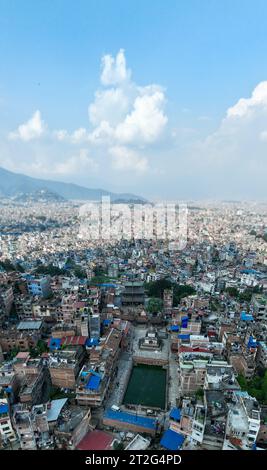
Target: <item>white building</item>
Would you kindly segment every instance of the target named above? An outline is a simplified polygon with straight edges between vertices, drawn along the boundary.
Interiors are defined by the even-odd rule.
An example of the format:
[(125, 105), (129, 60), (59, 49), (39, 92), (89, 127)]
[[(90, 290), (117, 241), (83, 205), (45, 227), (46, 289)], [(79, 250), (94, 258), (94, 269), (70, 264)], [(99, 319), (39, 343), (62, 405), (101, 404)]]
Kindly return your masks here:
[(16, 436), (12, 426), (9, 414), (9, 407), (7, 399), (1, 399), (0, 402), (0, 432), (1, 440), (4, 442), (12, 441), (16, 440)]
[(249, 395), (245, 392), (236, 391), (234, 394), (234, 400), (235, 402), (229, 410), (227, 420), (225, 437), (223, 446), (223, 450), (248, 450), (252, 448), (256, 441), (260, 427), (260, 408), (257, 400)]

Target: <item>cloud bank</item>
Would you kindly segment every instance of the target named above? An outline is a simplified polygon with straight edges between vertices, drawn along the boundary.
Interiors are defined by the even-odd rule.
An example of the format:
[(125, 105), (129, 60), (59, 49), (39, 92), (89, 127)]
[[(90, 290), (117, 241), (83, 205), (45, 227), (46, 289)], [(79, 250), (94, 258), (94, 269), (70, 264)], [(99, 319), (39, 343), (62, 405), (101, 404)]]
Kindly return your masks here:
[(64, 128), (50, 129), (43, 119), (39, 110), (35, 111), (30, 118), (8, 134), (9, 149), (11, 156), (16, 155), (9, 166), (36, 176), (73, 177), (85, 184), (84, 175), (89, 175), (91, 182), (93, 176), (99, 181), (114, 181), (118, 188), (134, 190), (133, 185), (138, 183), (142, 194), (152, 193), (172, 197), (225, 197), (264, 198), (266, 194), (267, 158), (267, 81), (260, 82), (252, 91), (250, 96), (240, 98), (226, 110), (218, 127), (204, 138), (198, 139), (198, 127), (200, 122), (208, 120), (203, 109), (203, 114), (188, 131), (183, 128), (173, 130), (173, 123), (167, 115), (166, 106), (167, 101), (165, 89), (159, 85), (151, 83), (146, 86), (140, 86), (134, 82), (131, 71), (127, 66), (124, 50), (120, 49), (116, 56), (106, 55), (102, 56), (99, 84), (92, 101), (86, 104), (88, 111), (88, 122), (82, 127), (70, 131)]

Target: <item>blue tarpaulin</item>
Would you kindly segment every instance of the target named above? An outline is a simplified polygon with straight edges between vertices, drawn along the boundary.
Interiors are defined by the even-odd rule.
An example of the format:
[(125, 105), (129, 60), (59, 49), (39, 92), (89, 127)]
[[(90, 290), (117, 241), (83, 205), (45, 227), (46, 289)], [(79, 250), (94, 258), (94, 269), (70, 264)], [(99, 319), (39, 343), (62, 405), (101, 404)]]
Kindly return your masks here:
[(251, 314), (247, 314), (247, 313), (243, 311), (242, 313), (241, 311), (240, 318), (243, 321), (253, 321), (254, 319), (252, 315)]
[(50, 341), (49, 348), (51, 350), (56, 350), (60, 349), (62, 339), (60, 338), (54, 338), (52, 337)]
[(166, 448), (166, 449), (175, 451), (176, 450), (180, 449), (185, 439), (185, 438), (182, 434), (177, 433), (170, 429), (168, 429), (164, 434), (160, 442), (161, 446)]
[(178, 408), (173, 408), (170, 413), (170, 418), (171, 418), (177, 421), (180, 421), (181, 415), (181, 410)]
[(182, 327), (185, 328), (187, 328), (188, 322), (188, 316), (185, 316), (181, 318)]
[(257, 346), (257, 341), (255, 340), (254, 339), (251, 335), (248, 342), (248, 348), (256, 348)]
[(95, 375), (91, 375), (89, 380), (86, 386), (86, 389), (95, 390), (97, 390), (99, 387), (101, 379), (100, 377)]
[(0, 402), (0, 414), (3, 414), (8, 413), (9, 407), (8, 409), (8, 404), (6, 403)]
[(89, 347), (95, 346), (99, 344), (99, 339), (97, 338), (88, 338), (86, 342), (86, 346)]
[(189, 340), (190, 338), (190, 334), (179, 334), (178, 337), (179, 339), (184, 340)]
[(175, 332), (179, 331), (179, 326), (177, 325), (172, 325), (171, 327), (171, 331), (175, 331)]

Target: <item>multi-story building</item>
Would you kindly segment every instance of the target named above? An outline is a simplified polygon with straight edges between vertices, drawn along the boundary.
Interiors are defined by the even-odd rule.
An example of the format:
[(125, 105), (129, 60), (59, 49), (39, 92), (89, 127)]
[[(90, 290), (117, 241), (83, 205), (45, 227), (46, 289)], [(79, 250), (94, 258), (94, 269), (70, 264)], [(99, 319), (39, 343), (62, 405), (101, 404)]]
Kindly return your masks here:
[(52, 293), (50, 281), (50, 277), (48, 275), (47, 277), (33, 278), (33, 277), (27, 280), (27, 285), (29, 294), (33, 296), (38, 296), (44, 298), (45, 298), (49, 297)]
[(13, 290), (12, 286), (10, 285), (3, 285), (1, 286), (0, 287), (0, 316), (1, 314), (5, 315), (9, 315), (11, 311), (14, 299)]
[(3, 352), (10, 352), (14, 349), (17, 349), (21, 351), (29, 351), (29, 349), (35, 347), (41, 335), (37, 333), (33, 333), (26, 331), (18, 331), (15, 329), (10, 329), (8, 330), (4, 330), (0, 331), (0, 344)]
[(258, 343), (258, 347), (256, 357), (256, 361), (258, 366), (264, 369), (267, 369), (267, 346), (266, 342), (261, 341)]
[(15, 296), (14, 303), (17, 315), (20, 320), (24, 320), (33, 317), (33, 311), (32, 298), (27, 295), (25, 295)]
[(173, 306), (173, 289), (165, 289), (163, 293), (163, 305), (164, 313), (166, 314), (170, 314)]
[(230, 406), (230, 407), (227, 419), (225, 437), (223, 446), (223, 450), (247, 450), (252, 449), (257, 439), (260, 428), (260, 408), (257, 400), (249, 395), (245, 392), (236, 391), (234, 394), (234, 401)]
[(61, 309), (62, 321), (65, 323), (72, 323), (76, 313), (76, 305), (78, 301), (78, 297), (77, 294), (67, 294), (69, 295), (64, 295), (62, 298), (61, 305)]
[(68, 349), (51, 353), (49, 357), (49, 368), (52, 384), (53, 386), (62, 388), (71, 389), (75, 390), (76, 384), (76, 380), (83, 363), (85, 355), (84, 349), (81, 345), (80, 347), (73, 349)]
[(16, 436), (13, 428), (12, 425), (9, 412), (9, 407), (8, 400), (1, 397), (0, 402), (0, 434), (1, 440), (5, 443), (16, 440)]
[(252, 298), (252, 304), (253, 310), (256, 320), (261, 321), (267, 321), (267, 296), (263, 294), (254, 294)]
[(89, 327), (90, 337), (93, 338), (99, 338), (100, 336), (100, 314), (96, 313), (91, 313), (89, 316)]
[(77, 446), (88, 432), (90, 430), (92, 430), (91, 419), (91, 409), (86, 408), (82, 408), (78, 406), (73, 407), (69, 406), (61, 413), (61, 419), (57, 423), (54, 429), (55, 440), (57, 448), (64, 449), (74, 450)]
[(201, 351), (202, 350), (195, 351), (191, 347), (191, 351), (181, 352), (179, 354), (179, 368), (178, 366), (180, 384), (179, 385), (180, 395), (188, 395), (195, 393), (198, 389), (202, 389), (204, 385), (207, 364), (211, 361), (213, 354), (205, 350)]
[(49, 429), (44, 408), (44, 404), (33, 408), (20, 404), (15, 407), (13, 415), (13, 421), (18, 437), (21, 450), (36, 450), (39, 448), (47, 447), (51, 444), (51, 440), (49, 434)]

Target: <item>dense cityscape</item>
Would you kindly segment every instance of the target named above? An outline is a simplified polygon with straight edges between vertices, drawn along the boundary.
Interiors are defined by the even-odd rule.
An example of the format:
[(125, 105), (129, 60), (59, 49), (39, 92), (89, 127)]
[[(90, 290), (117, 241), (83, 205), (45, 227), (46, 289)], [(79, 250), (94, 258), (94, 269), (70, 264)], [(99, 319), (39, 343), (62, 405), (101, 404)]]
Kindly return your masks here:
[(22, 467), (67, 466), (73, 469), (103, 465), (115, 469), (129, 465), (211, 466), (261, 466), (267, 449), (267, 59), (267, 0), (0, 0), (0, 443), (0, 465)]
[(0, 443), (1, 449), (24, 450), (64, 449), (69, 450), (237, 450), (266, 449), (267, 442), (267, 206), (263, 203), (215, 202), (188, 202), (187, 244), (183, 250), (171, 250), (167, 240), (157, 239), (92, 240), (79, 238), (79, 201), (17, 201), (3, 197), (0, 201), (1, 220), (0, 225)]

